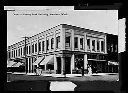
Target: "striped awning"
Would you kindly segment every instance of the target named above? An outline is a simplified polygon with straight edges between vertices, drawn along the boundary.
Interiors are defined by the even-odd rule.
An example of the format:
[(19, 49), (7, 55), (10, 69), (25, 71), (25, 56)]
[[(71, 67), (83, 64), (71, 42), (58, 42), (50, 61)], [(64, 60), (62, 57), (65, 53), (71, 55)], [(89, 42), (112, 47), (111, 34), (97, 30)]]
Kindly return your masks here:
[(8, 61), (7, 63), (7, 67), (13, 67), (11, 66), (17, 63), (13, 61)]
[(24, 64), (24, 63), (19, 62), (13, 65), (11, 66), (14, 67), (18, 67)]
[(49, 55), (51, 56), (46, 56), (44, 60), (39, 64), (41, 65), (50, 64), (54, 64), (54, 55)]
[(38, 65), (44, 58), (44, 56), (42, 57), (37, 58), (37, 60), (32, 64), (34, 65)]

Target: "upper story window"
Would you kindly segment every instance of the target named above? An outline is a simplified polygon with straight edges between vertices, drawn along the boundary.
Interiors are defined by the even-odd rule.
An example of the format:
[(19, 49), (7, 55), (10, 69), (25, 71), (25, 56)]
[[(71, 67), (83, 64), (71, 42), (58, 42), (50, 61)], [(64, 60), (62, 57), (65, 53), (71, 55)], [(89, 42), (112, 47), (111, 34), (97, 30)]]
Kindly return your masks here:
[(32, 53), (34, 53), (34, 43), (32, 46)]
[(16, 58), (17, 56), (17, 48), (16, 50)]
[(40, 53), (41, 49), (41, 42), (39, 42), (39, 47), (38, 45), (39, 51)]
[(74, 40), (75, 48), (78, 48), (78, 37), (75, 37)]
[(47, 49), (45, 50), (49, 50), (49, 40), (46, 40), (46, 45)]
[(80, 49), (83, 49), (83, 38), (80, 38)]
[(55, 48), (53, 46), (54, 42), (54, 38), (52, 38), (51, 41), (51, 49)]
[(67, 36), (65, 42), (66, 43), (66, 47), (70, 47), (70, 36)]
[(13, 50), (12, 52), (12, 58), (13, 56)]
[(90, 50), (90, 39), (87, 39), (87, 49)]
[(101, 41), (97, 40), (97, 51), (101, 50), (100, 49), (100, 42)]
[(26, 48), (26, 54), (28, 54), (28, 45)]
[(18, 50), (19, 53), (18, 53), (20, 57), (20, 47)]
[(95, 51), (95, 40), (92, 40), (92, 51)]
[(15, 49), (14, 51), (14, 59), (15, 57)]
[(31, 47), (29, 45), (29, 55), (31, 51)]
[(8, 52), (8, 58), (10, 58), (10, 52)]
[(104, 52), (104, 41), (101, 41), (101, 51)]
[(37, 52), (37, 42), (35, 45), (35, 52)]
[(60, 36), (56, 37), (56, 48), (59, 48), (60, 38)]
[(119, 51), (118, 50), (118, 48), (116, 44), (115, 46), (115, 52)]
[(22, 47), (21, 49), (21, 57), (22, 55)]
[(44, 41), (42, 41), (42, 51), (44, 51)]

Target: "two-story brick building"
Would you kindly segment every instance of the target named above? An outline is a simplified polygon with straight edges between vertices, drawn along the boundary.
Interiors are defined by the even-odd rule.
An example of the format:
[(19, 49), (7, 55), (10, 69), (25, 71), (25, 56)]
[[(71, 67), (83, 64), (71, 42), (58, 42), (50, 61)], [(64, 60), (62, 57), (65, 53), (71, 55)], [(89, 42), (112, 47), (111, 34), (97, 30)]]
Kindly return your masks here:
[[(29, 38), (27, 38), (26, 43), (26, 55), (27, 59), (26, 64), (26, 68), (28, 72), (29, 73), (33, 73), (35, 68), (38, 66), (40, 66), (44, 71), (48, 71), (46, 70), (50, 69), (55, 73), (61, 74), (65, 72), (68, 73), (75, 73), (76, 66), (80, 70), (82, 66), (85, 70), (87, 69), (87, 65), (90, 64), (92, 68), (92, 71), (95, 72), (94, 67), (96, 67), (98, 72), (106, 72), (106, 65), (108, 64), (106, 59), (107, 53), (107, 47), (106, 43), (107, 43), (106, 39), (107, 33), (100, 32), (87, 29), (74, 26), (65, 24), (61, 24), (59, 25), (47, 30), (33, 36)], [(21, 41), (8, 47), (8, 61), (18, 59), (24, 60), (21, 62), (24, 62), (25, 54), (24, 50), (25, 50), (25, 40)]]

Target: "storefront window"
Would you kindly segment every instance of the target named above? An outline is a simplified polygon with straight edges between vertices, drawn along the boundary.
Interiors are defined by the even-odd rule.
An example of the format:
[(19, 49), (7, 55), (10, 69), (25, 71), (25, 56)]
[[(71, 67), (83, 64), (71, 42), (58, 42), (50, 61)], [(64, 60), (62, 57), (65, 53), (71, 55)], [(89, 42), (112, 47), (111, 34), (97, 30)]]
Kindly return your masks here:
[(92, 40), (92, 51), (95, 51), (95, 40)]
[(78, 48), (78, 37), (75, 37), (74, 40), (75, 44), (75, 48)]
[(90, 49), (90, 39), (87, 39), (87, 47), (89, 51)]
[(80, 49), (83, 49), (83, 38), (80, 38)]
[(66, 38), (66, 47), (70, 47), (70, 36), (69, 36), (67, 37)]

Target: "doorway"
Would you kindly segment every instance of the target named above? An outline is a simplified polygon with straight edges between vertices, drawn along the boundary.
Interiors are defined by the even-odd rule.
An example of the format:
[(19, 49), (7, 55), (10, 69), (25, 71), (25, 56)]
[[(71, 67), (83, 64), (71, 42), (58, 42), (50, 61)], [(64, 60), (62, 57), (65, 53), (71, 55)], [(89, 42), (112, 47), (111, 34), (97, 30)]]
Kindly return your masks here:
[(71, 74), (71, 57), (65, 57), (65, 73), (67, 74)]
[(57, 74), (61, 74), (61, 57), (57, 57)]

